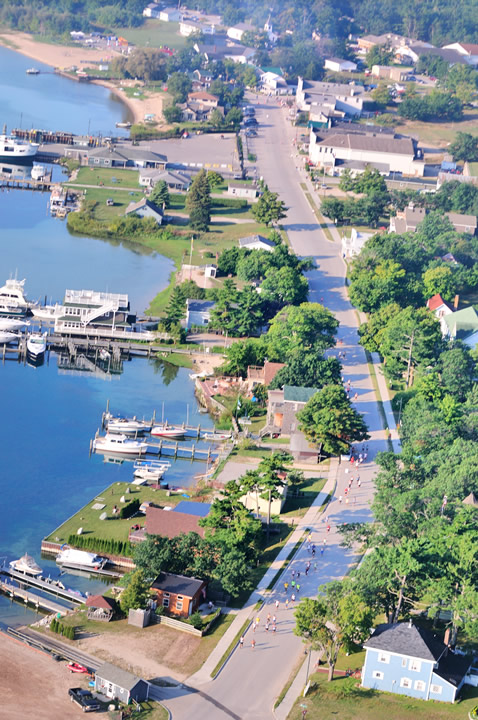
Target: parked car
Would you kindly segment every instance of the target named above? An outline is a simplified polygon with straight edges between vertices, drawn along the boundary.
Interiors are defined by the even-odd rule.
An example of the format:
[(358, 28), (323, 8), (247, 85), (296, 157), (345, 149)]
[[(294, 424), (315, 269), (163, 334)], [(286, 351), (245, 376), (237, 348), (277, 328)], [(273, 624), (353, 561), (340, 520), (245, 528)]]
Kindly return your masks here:
[(92, 712), (100, 710), (101, 708), (100, 704), (97, 699), (93, 697), (92, 693), (88, 690), (80, 688), (70, 688), (69, 691), (70, 700), (80, 706), (83, 712)]
[(255, 115), (255, 108), (252, 106), (246, 106), (242, 108), (243, 115), (247, 116), (248, 115), (252, 116)]
[(258, 125), (258, 121), (253, 117), (249, 117), (244, 120), (244, 124), (246, 127), (252, 125)]
[(257, 136), (257, 132), (256, 130), (252, 128), (248, 128), (245, 133), (247, 137), (255, 137)]

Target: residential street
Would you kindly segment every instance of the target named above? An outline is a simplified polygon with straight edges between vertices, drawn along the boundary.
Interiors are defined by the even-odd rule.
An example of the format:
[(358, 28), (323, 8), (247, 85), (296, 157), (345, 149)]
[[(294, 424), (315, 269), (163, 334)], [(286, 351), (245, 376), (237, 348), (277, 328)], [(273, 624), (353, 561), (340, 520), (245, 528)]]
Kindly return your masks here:
[[(299, 184), (305, 182), (305, 175), (295, 168), (304, 158), (297, 158), (292, 142), (296, 131), (286, 119), (287, 111), (272, 100), (267, 104), (262, 98), (256, 114), (259, 124), (259, 135), (250, 142), (250, 152), (257, 154), (258, 176), (263, 176), (272, 191), (277, 191), (289, 209), (287, 217), (283, 222), (297, 255), (314, 256), (318, 268), (309, 273), (310, 300), (322, 303), (335, 313), (340, 322), (338, 336), (342, 344), (332, 352), (345, 351), (344, 378), (351, 381), (351, 396), (358, 392), (357, 407), (365, 417), (371, 436), (368, 446), (368, 458), (358, 470), (344, 462), (338, 465), (336, 491), (325, 515), (318, 514), (312, 532), (312, 541), (317, 547), (314, 559), (304, 543), (290, 568), (300, 572), (300, 591), (296, 597), (315, 596), (319, 585), (343, 576), (357, 557), (340, 546), (340, 537), (336, 530), (338, 524), (370, 519), (369, 504), (373, 494), (374, 463), (370, 461), (377, 451), (385, 449), (385, 436), (364, 352), (357, 342), (357, 315), (347, 300), (344, 282), (345, 271), (338, 234), (335, 242), (327, 241)], [(248, 629), (243, 649), (238, 647), (216, 680), (191, 688), (162, 688), (154, 691), (170, 710), (174, 719), (217, 720), (230, 717), (245, 720), (265, 720), (273, 717), (273, 705), (300, 657), (304, 657), (304, 647), (300, 639), (293, 635), (293, 608), (286, 609), (283, 582), (293, 580), (290, 570), (281, 577), (279, 587), (271, 593), (267, 604), (260, 613), (260, 623), (255, 633)], [(269, 612), (277, 615), (277, 631), (265, 630), (265, 619)], [(355, 479), (347, 497), (344, 492), (352, 475)], [(308, 560), (313, 564), (305, 577), (305, 567)], [(280, 601), (279, 610), (275, 610), (275, 599)], [(256, 642), (255, 649), (250, 646), (253, 638)], [(356, 483), (359, 473), (361, 487)], [(251, 620), (255, 616), (251, 605)]]

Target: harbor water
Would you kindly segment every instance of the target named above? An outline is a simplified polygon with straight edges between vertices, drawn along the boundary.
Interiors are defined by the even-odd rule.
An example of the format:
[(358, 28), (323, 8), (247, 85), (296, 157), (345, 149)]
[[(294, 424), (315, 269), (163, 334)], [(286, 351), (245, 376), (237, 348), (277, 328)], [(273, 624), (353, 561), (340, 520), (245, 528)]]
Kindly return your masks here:
[[(2, 501), (2, 520), (0, 526), (0, 562), (15, 559), (27, 552), (33, 556), (48, 576), (57, 577), (59, 572), (54, 560), (46, 560), (40, 556), (41, 539), (113, 482), (132, 479), (132, 463), (106, 464), (101, 455), (89, 455), (89, 444), (98, 428), (108, 400), (113, 413), (151, 417), (153, 410), (173, 424), (185, 422), (188, 414), (190, 424), (212, 427), (208, 415), (199, 414), (189, 371), (158, 360), (138, 358), (123, 362), (122, 373), (106, 379), (92, 372), (58, 368), (58, 356), (53, 353), (43, 365), (35, 368), (20, 363), (12, 356), (0, 365), (0, 485)], [(166, 258), (137, 246), (70, 235), (64, 221), (49, 216), (47, 209), (48, 194), (12, 190), (0, 193), (0, 285), (10, 276), (25, 277), (27, 297), (32, 300), (61, 301), (66, 288), (89, 289), (129, 294), (132, 310), (142, 312), (156, 293), (166, 286), (173, 264)], [(109, 132), (109, 125), (124, 118), (121, 104), (111, 104), (108, 94), (99, 88), (72, 82), (58, 76), (44, 76), (56, 84), (55, 96), (61, 99), (61, 109), (50, 109), (48, 96), (26, 88), (23, 80), (43, 82), (43, 76), (26, 77), (24, 70), (32, 61), (0, 48), (0, 63), (8, 57), (9, 72), (3, 72), (1, 82), (3, 100), (8, 94), (8, 85), (17, 72), (18, 84), (15, 96), (9, 98), (4, 109), (9, 123), (22, 112), (25, 119), (33, 107), (36, 116), (29, 116), (28, 124), (81, 132), (91, 114), (98, 112), (98, 131)], [(170, 484), (186, 488), (194, 482), (194, 476), (205, 471), (205, 463), (180, 460), (173, 463), (166, 478)], [(0, 595), (0, 622), (14, 625), (33, 621), (34, 613)], [(71, 575), (63, 582), (69, 587), (98, 592), (101, 581), (90, 581)], [(91, 100), (92, 91), (97, 99)]]

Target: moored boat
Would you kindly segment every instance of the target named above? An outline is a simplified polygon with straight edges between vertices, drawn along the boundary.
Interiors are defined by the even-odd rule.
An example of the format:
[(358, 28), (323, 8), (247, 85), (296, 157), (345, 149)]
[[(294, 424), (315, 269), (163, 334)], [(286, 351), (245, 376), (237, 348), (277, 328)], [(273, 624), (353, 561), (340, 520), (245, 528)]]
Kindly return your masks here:
[(23, 140), (19, 139), (12, 135), (7, 135), (6, 125), (4, 125), (3, 134), (0, 134), (0, 159), (15, 163), (31, 161), (36, 154), (37, 154), (39, 145)]
[(48, 305), (32, 307), (31, 310), (33, 316), (43, 321), (54, 321), (58, 317), (63, 315), (65, 309), (63, 305), (56, 303), (58, 304), (52, 305)]
[(223, 432), (215, 431), (213, 432), (209, 432), (204, 434), (204, 439), (211, 441), (221, 441), (226, 440), (231, 438), (231, 433), (229, 432)]
[(8, 331), (0, 331), (0, 344), (7, 344), (15, 340), (18, 340), (20, 336), (16, 333)]
[(46, 167), (43, 165), (38, 164), (34, 164), (31, 171), (31, 176), (33, 180), (42, 180), (46, 173)]
[(152, 425), (151, 421), (140, 420), (135, 417), (129, 418), (122, 416), (113, 416), (108, 413), (105, 418), (106, 420), (106, 428), (108, 433), (123, 433), (132, 434), (136, 433), (140, 434), (150, 431)]
[(46, 350), (47, 346), (47, 333), (32, 333), (27, 340), (27, 354), (29, 354), (31, 358), (36, 359), (40, 359), (44, 354)]
[(36, 75), (40, 74), (40, 70), (34, 67), (33, 67), (26, 69), (26, 74), (31, 75)]
[(166, 423), (153, 426), (151, 430), (151, 436), (163, 437), (173, 439), (180, 439), (184, 437), (185, 432), (183, 428), (179, 426), (173, 426)]
[(7, 316), (24, 316), (28, 310), (34, 307), (35, 303), (29, 302), (26, 298), (24, 289), (25, 279), (20, 281), (16, 278), (8, 278), (5, 283), (4, 286), (0, 287), (0, 315)]
[(137, 460), (134, 464), (134, 477), (149, 480), (156, 481), (161, 478), (164, 474), (172, 465), (168, 462), (163, 462), (151, 460)]
[(62, 546), (59, 553), (56, 558), (57, 563), (65, 567), (73, 566), (91, 570), (101, 569), (107, 563), (107, 559), (98, 555), (66, 546)]
[(107, 433), (105, 436), (97, 437), (93, 442), (93, 449), (99, 453), (107, 453), (128, 454), (139, 455), (146, 452), (148, 446), (146, 441), (128, 438), (123, 434), (111, 434)]
[(0, 317), (0, 331), (15, 332), (20, 331), (30, 324), (26, 321), (15, 318), (4, 317)]
[(22, 557), (9, 563), (10, 567), (15, 571), (30, 575), (35, 576), (41, 575), (42, 570), (35, 561), (33, 557), (25, 553)]

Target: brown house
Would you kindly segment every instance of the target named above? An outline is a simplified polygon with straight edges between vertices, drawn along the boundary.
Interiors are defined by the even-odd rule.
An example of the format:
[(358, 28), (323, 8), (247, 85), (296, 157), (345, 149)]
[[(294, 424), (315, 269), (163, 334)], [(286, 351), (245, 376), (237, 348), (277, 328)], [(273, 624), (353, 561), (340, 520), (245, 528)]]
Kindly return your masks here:
[(267, 386), (271, 383), (275, 376), (286, 364), (282, 363), (270, 362), (266, 360), (263, 367), (257, 366), (248, 366), (247, 373), (247, 383), (251, 392), (256, 385), (261, 384)]
[(205, 599), (206, 582), (196, 578), (189, 578), (184, 576), (161, 572), (152, 585), (152, 589), (157, 595), (158, 603), (168, 610), (169, 613), (182, 617), (188, 617), (193, 614)]
[(151, 506), (146, 508), (146, 518), (144, 527), (134, 526), (131, 529), (129, 535), (129, 541), (133, 543), (141, 542), (146, 539), (146, 535), (159, 535), (171, 539), (183, 533), (195, 532), (204, 538), (205, 533), (205, 529), (199, 526), (200, 517), (191, 514), (169, 510), (165, 510), (159, 507)]

